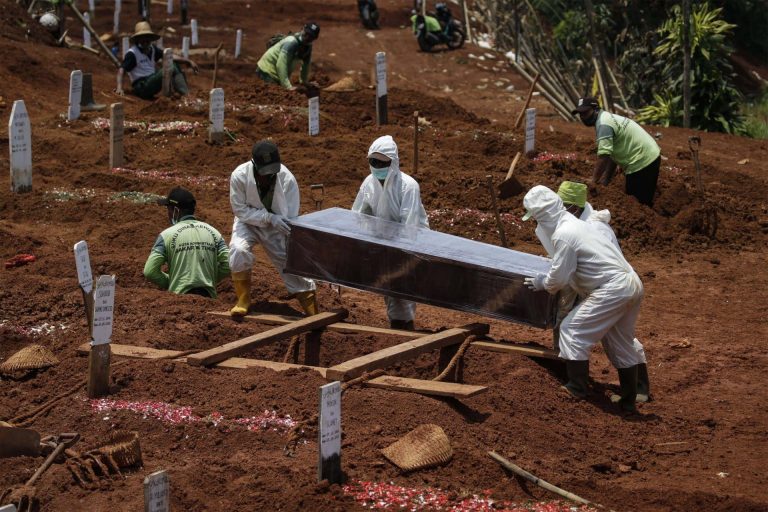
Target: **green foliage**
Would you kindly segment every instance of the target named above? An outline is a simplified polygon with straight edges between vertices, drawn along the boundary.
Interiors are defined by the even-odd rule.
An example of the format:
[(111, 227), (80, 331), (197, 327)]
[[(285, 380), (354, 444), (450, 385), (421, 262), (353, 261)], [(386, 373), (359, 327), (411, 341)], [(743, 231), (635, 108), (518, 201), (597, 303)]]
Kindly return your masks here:
[(760, 97), (757, 98), (753, 101), (747, 102), (742, 105), (742, 114), (744, 118), (744, 134), (753, 138), (768, 139), (768, 89), (765, 89)]
[[(738, 114), (740, 94), (732, 83), (733, 71), (728, 57), (732, 50), (726, 39), (735, 26), (721, 19), (722, 9), (711, 9), (707, 2), (693, 6), (691, 20), (691, 126), (703, 130), (736, 133), (742, 130), (742, 122)], [(657, 104), (643, 108), (638, 117), (638, 121), (669, 125), (680, 125), (682, 120), (683, 52), (683, 24), (681, 9), (677, 5), (672, 11), (672, 16), (664, 22), (658, 31), (661, 41), (653, 54), (664, 64), (661, 69), (662, 85), (655, 100)], [(663, 105), (657, 101), (664, 97)]]
[(723, 6), (724, 17), (728, 21), (735, 24), (740, 28), (734, 34), (734, 40), (739, 47), (746, 50), (756, 57), (762, 65), (768, 65), (768, 26), (768, 6), (765, 0), (719, 0), (718, 4)]

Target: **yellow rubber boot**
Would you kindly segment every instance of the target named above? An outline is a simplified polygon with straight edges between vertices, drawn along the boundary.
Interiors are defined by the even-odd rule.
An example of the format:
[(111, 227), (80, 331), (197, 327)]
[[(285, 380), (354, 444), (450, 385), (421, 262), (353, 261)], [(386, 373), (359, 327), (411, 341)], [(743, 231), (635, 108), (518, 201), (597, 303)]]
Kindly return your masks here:
[(318, 310), (316, 298), (316, 290), (309, 290), (307, 291), (299, 292), (295, 294), (295, 297), (298, 301), (305, 312), (307, 316), (312, 316), (318, 314)]
[(245, 316), (248, 312), (250, 305), (251, 272), (249, 271), (233, 272), (232, 275), (232, 280), (237, 297), (237, 303), (230, 311), (230, 316)]

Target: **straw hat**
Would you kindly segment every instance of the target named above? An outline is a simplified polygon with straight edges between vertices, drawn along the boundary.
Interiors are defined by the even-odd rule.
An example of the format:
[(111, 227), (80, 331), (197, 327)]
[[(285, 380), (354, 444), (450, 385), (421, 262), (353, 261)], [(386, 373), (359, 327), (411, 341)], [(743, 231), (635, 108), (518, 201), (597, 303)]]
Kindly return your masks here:
[(141, 21), (135, 24), (135, 30), (134, 34), (130, 38), (130, 42), (135, 43), (135, 38), (142, 36), (150, 36), (153, 42), (161, 37), (153, 32), (149, 23), (145, 21)]
[(10, 375), (16, 372), (28, 371), (50, 367), (59, 364), (59, 361), (53, 353), (48, 349), (40, 345), (29, 345), (11, 356), (4, 362), (0, 366), (0, 374)]
[(453, 453), (449, 440), (441, 427), (433, 424), (422, 424), (391, 445), (382, 450), (383, 455), (391, 462), (404, 471), (411, 471), (445, 463), (452, 459)]

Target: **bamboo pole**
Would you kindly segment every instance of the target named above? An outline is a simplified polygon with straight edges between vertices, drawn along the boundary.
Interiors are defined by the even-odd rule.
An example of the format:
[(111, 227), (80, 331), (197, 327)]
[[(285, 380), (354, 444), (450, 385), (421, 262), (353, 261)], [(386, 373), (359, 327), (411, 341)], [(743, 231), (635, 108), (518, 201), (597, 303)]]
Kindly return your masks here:
[(620, 96), (625, 111), (629, 112), (633, 112), (626, 99), (623, 92), (621, 87), (620, 87), (616, 78), (610, 67), (611, 66), (607, 66), (607, 70), (610, 78), (612, 82), (616, 88)]
[(461, 5), (465, 22), (465, 29), (467, 38), (470, 43), (474, 43), (470, 24), (470, 20), (466, 4), (466, 0), (461, 0)]
[[(565, 120), (570, 122), (573, 121), (572, 116), (569, 115), (569, 111), (558, 102), (545, 88), (538, 84), (538, 88), (541, 93), (550, 103), (555, 109), (558, 114)], [(533, 78), (518, 64), (512, 60), (509, 61), (515, 69), (529, 82), (533, 82)]]
[[(563, 113), (567, 116), (570, 111), (565, 105), (565, 102), (559, 97), (555, 91), (555, 89), (546, 78), (542, 76), (537, 85), (538, 90), (555, 106)], [(530, 83), (533, 79), (524, 67), (518, 65), (518, 71), (525, 74), (524, 76)], [(571, 120), (569, 116), (568, 120)]]
[(608, 112), (612, 112), (613, 106), (611, 102), (610, 97), (607, 93), (603, 79), (597, 59), (594, 56), (592, 59), (596, 74), (599, 88), (602, 100), (602, 108)]
[(83, 16), (74, 4), (72, 0), (65, 0), (70, 7), (76, 16), (100, 46), (105, 53), (112, 61), (114, 65), (118, 68), (122, 65), (119, 61), (106, 46), (95, 31), (91, 26), (84, 18)]

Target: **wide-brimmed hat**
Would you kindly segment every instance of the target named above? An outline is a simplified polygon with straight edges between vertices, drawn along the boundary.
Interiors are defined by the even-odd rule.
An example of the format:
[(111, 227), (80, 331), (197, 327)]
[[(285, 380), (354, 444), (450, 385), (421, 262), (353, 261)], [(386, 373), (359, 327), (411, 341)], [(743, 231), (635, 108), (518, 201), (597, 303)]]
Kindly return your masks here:
[(151, 38), (152, 42), (160, 38), (160, 36), (152, 31), (151, 27), (149, 23), (145, 21), (141, 21), (135, 24), (135, 30), (134, 34), (130, 38), (130, 42), (134, 43), (136, 38), (143, 36)]

